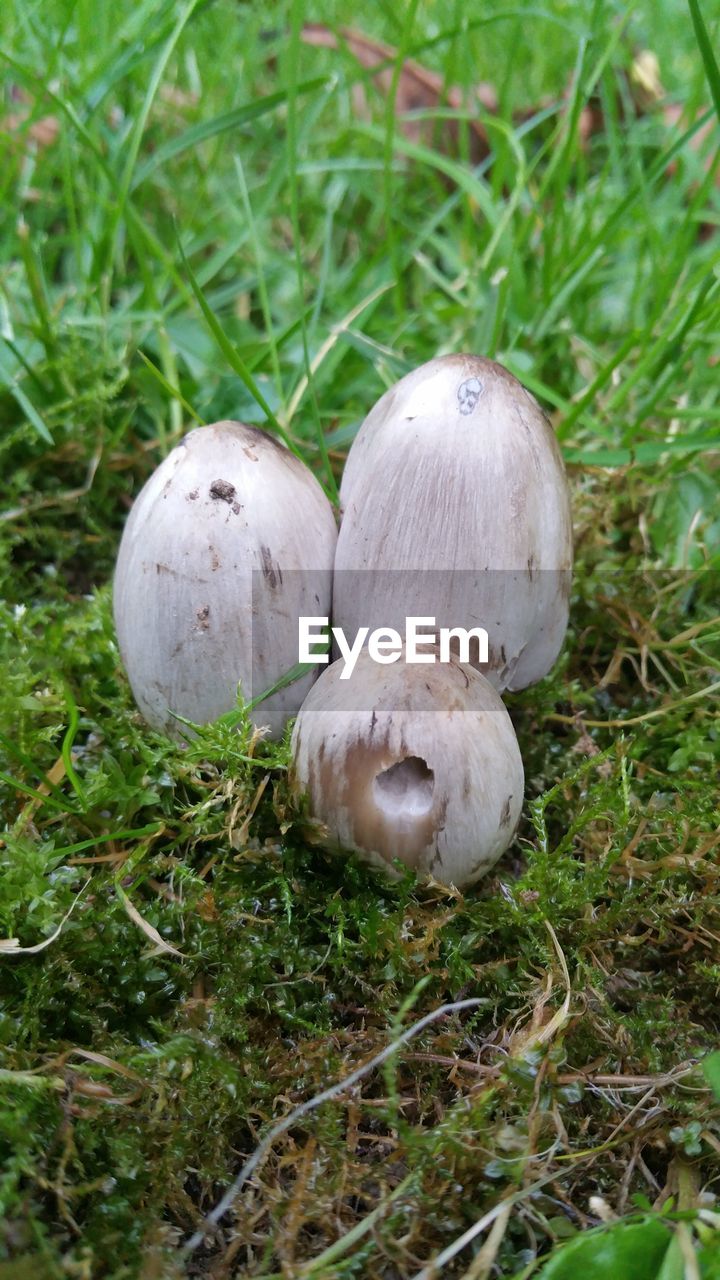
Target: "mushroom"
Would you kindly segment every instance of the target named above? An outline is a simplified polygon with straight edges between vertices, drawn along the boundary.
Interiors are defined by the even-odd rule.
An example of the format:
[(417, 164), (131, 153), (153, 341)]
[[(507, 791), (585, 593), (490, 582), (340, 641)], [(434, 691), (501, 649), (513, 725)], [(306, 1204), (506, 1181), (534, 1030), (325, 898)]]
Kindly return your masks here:
[[(261, 429), (226, 420), (191, 431), (157, 468), (135, 501), (120, 543), (114, 581), (114, 615), (121, 656), (139, 709), (151, 725), (176, 736), (183, 729), (177, 715), (197, 723), (205, 723), (236, 707), (238, 681), (247, 700), (259, 696), (297, 665), (298, 617), (329, 613), (336, 528), (332, 508), (319, 483), (296, 456)], [(257, 705), (253, 720), (279, 737), (288, 718), (296, 713), (315, 676), (315, 670)]]
[[(519, 690), (545, 676), (559, 655), (567, 625), (572, 559), (572, 534), (569, 493), (561, 456), (550, 424), (538, 404), (517, 379), (498, 363), (474, 355), (449, 355), (430, 360), (389, 389), (367, 416), (350, 450), (341, 487), (342, 518), (335, 563), (333, 621), (347, 633), (356, 633), (360, 625), (390, 627), (402, 631), (408, 616), (435, 618), (438, 627), (482, 628), (488, 633), (488, 662), (480, 668), (498, 689)], [(478, 650), (469, 654), (478, 664)]]
[(361, 654), (350, 680), (343, 680), (341, 660), (326, 668), (304, 701), (292, 732), (293, 787), (297, 796), (308, 794), (310, 815), (324, 825), (323, 841), (331, 848), (357, 852), (363, 859), (392, 873), (395, 857), (421, 875), (431, 874), (437, 881), (463, 889), (486, 873), (511, 843), (521, 811), (524, 785), (523, 766), (512, 722), (497, 692), (475, 668), (456, 662), (414, 666), (401, 660), (393, 665), (379, 665), (366, 650)]

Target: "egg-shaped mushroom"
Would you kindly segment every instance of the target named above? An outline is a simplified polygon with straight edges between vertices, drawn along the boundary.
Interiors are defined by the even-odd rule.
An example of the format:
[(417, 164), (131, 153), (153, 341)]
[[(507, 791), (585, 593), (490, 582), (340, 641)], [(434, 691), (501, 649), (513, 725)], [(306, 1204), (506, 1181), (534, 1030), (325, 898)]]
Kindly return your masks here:
[(342, 518), (335, 561), (334, 624), (354, 635), (360, 626), (393, 628), (403, 632), (407, 616), (434, 617), (438, 627), (486, 630), (488, 661), (483, 664), (476, 649), (469, 656), (498, 689), (518, 690), (542, 678), (552, 668), (561, 648), (567, 624), (572, 562), (572, 533), (569, 493), (561, 455), (551, 426), (534, 397), (501, 365), (482, 357), (458, 354), (433, 359), (391, 386), (369, 413), (349, 451), (341, 489)]
[(356, 852), (365, 860), (393, 874), (394, 859), (445, 884), (465, 888), (487, 872), (511, 843), (521, 812), (524, 784), (523, 766), (513, 725), (500, 696), (476, 668), (455, 661), (416, 665), (401, 660), (391, 665), (379, 665), (367, 651), (361, 653), (350, 679), (343, 678), (344, 664), (341, 660), (326, 668), (304, 701), (294, 727), (292, 784), (297, 796), (307, 795), (310, 815), (321, 824), (322, 838), (329, 848)]
[[(266, 432), (238, 422), (224, 421), (190, 431), (157, 468), (135, 501), (122, 536), (114, 579), (114, 616), (121, 657), (140, 711), (152, 726), (174, 735), (185, 731), (178, 717), (203, 724), (235, 708), (239, 682), (248, 701), (262, 694), (298, 664), (298, 620), (301, 615), (327, 615), (330, 609), (333, 559), (337, 533), (332, 507), (318, 482), (301, 460)], [(253, 720), (279, 737), (288, 718), (296, 713), (315, 676), (315, 670), (257, 705)]]

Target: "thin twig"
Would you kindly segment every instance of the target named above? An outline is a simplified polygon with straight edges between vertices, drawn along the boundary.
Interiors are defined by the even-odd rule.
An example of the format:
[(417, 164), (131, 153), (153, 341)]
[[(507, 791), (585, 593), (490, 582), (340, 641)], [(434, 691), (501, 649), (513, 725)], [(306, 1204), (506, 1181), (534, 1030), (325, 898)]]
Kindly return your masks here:
[(215, 1208), (205, 1218), (202, 1226), (183, 1246), (182, 1253), (186, 1256), (194, 1252), (203, 1242), (207, 1234), (214, 1229), (231, 1207), (245, 1184), (265, 1158), (277, 1138), (295, 1125), (298, 1121), (323, 1104), (340, 1096), (392, 1056), (400, 1047), (435, 1021), (444, 1016), (481, 1005), (483, 1001), (479, 998), (470, 998), (440, 1006), (417, 1021), (376, 1055), (345, 1078), (300, 1105), (288, 1114), (266, 1134)]
[(636, 1091), (652, 1085), (657, 1088), (664, 1087), (695, 1071), (697, 1067), (697, 1061), (680, 1064), (671, 1072), (656, 1075), (586, 1074), (581, 1071), (557, 1074), (556, 1083), (563, 1085), (579, 1082), (592, 1086), (611, 1087), (615, 1091)]

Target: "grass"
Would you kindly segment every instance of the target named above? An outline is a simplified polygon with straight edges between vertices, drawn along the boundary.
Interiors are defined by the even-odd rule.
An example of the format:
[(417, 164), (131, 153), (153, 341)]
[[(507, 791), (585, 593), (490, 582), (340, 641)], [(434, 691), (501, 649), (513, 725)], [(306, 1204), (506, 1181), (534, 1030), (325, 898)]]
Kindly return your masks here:
[[(717, 129), (694, 148), (717, 94), (717, 24), (709, 5), (561, 1), (469, 11), (454, 1), (371, 8), (362, 27), (465, 90), (487, 79), (500, 95), (486, 158), (473, 167), (462, 117), (454, 153), (445, 146), (446, 107), (429, 107), (421, 139), (404, 136), (392, 106), (402, 80), (396, 60), (388, 99), (347, 50), (309, 47), (300, 38), (304, 7), (193, 3), (10, 0), (0, 17), (5, 157), (0, 176), (0, 442), (4, 496), (0, 533), (2, 593), (0, 936), (29, 950), (0, 955), (0, 1277), (419, 1277), (436, 1257), (445, 1276), (530, 1275), (563, 1242), (609, 1217), (671, 1224), (682, 1264), (666, 1259), (664, 1276), (715, 1275), (720, 1105), (702, 1065), (719, 1046), (720, 410), (717, 393), (720, 308)], [(317, 850), (285, 787), (288, 751), (220, 721), (183, 751), (143, 726), (119, 665), (109, 608), (113, 558), (133, 494), (189, 425), (229, 416), (276, 427), (335, 495), (344, 453), (369, 406), (402, 373), (440, 351), (490, 353), (516, 372), (552, 413), (573, 486), (577, 552), (571, 631), (559, 666), (540, 686), (509, 699), (529, 780), (522, 828), (494, 875), (464, 897), (404, 880), (395, 885)], [(189, 1254), (186, 1244), (273, 1126), (380, 1054), (357, 1084), (285, 1122), (215, 1232)], [(687, 110), (673, 127), (637, 85), (643, 49), (656, 53), (666, 93)], [(351, 8), (319, 4), (313, 21), (355, 22)], [(436, 1018), (439, 1007), (467, 999), (478, 1003)], [(588, 105), (598, 126), (582, 144)], [(386, 1052), (418, 1019), (424, 1028)]]

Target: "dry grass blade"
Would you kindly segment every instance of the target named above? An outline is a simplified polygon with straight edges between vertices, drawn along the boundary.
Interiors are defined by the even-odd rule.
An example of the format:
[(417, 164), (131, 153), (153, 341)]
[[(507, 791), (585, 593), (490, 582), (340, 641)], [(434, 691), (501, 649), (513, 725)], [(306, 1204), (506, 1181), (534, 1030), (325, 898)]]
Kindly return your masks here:
[(116, 891), (129, 917), (156, 946), (161, 951), (183, 959), (187, 958), (185, 954), (163, 939), (154, 926), (144, 919), (120, 885), (116, 884)]
[(302, 375), (290, 398), (287, 409), (280, 417), (283, 427), (288, 430), (295, 414), (321, 365), (338, 341), (360, 315), (382, 297), (392, 286), (389, 282), (381, 285), (364, 298), (333, 326), (330, 332), (311, 361), (308, 373)]
[(302, 1266), (296, 1273), (298, 1280), (303, 1280), (328, 1274), (325, 1268), (345, 1254), (365, 1236), (372, 1231), (392, 1205), (396, 1203), (411, 1186), (416, 1176), (414, 1170), (405, 1178), (369, 1213), (358, 1221), (349, 1231), (314, 1259)]
[(461, 1278), (461, 1280), (486, 1280), (493, 1268), (497, 1254), (504, 1237), (511, 1214), (511, 1204), (506, 1201), (503, 1205), (502, 1211), (497, 1217), (490, 1231), (487, 1239), (478, 1252), (474, 1260)]
[(553, 990), (553, 980), (552, 973), (548, 972), (545, 985), (536, 1003), (530, 1023), (517, 1029), (513, 1034), (510, 1041), (510, 1053), (515, 1058), (523, 1057), (531, 1050), (549, 1042), (568, 1022), (572, 992), (566, 960), (553, 926), (545, 919), (545, 925), (550, 935), (554, 948), (559, 960), (565, 988), (565, 996), (561, 1005), (545, 1023), (544, 1012)]
[(569, 1013), (571, 997), (571, 987), (569, 973), (566, 960), (553, 926), (546, 919), (545, 924), (550, 936), (561, 966), (566, 992), (563, 1003), (537, 1037), (537, 1044), (544, 1043), (553, 1037), (555, 1033), (567, 1023)]
[(439, 1280), (443, 1273), (441, 1269), (479, 1235), (499, 1219), (509, 1214), (515, 1205), (529, 1198), (546, 1185), (557, 1178), (557, 1173), (548, 1174), (514, 1194), (501, 1201), (479, 1219), (428, 1264), (413, 1276), (411, 1280)]
[(234, 822), (238, 809), (243, 803), (242, 797), (236, 804), (231, 814), (228, 826), (230, 843), (234, 849), (241, 849), (248, 840), (251, 822), (270, 779), (270, 773), (266, 773), (257, 788), (248, 810), (239, 829), (234, 831)]
[(88, 880), (76, 897), (57, 927), (50, 936), (40, 943), (25, 947), (20, 946), (17, 938), (0, 939), (0, 955), (38, 954), (51, 945), (60, 935), (65, 924), (91, 881)]
[(120, 1075), (127, 1079), (144, 1087), (149, 1087), (146, 1081), (130, 1068), (106, 1054), (78, 1047), (73, 1047), (61, 1055), (53, 1065), (63, 1066), (72, 1057), (78, 1057), (86, 1061), (106, 1068), (111, 1071)]
[[(708, 698), (715, 694), (720, 692), (720, 680), (715, 682), (680, 699), (669, 702), (660, 707), (632, 717), (601, 720), (582, 718), (582, 724), (589, 727), (604, 728), (620, 728), (638, 725), (665, 715), (689, 703)], [(576, 724), (577, 717), (552, 713), (546, 716), (547, 721), (570, 724)]]

